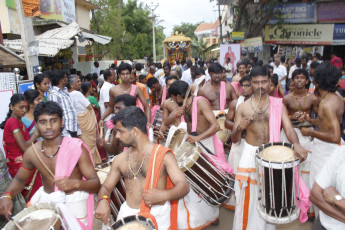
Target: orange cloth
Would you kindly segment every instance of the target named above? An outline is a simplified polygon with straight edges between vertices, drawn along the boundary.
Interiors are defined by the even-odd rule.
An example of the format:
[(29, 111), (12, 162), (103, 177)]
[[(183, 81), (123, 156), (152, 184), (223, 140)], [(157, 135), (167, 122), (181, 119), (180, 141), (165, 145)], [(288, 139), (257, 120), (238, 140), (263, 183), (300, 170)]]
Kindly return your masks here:
[(140, 88), (146, 100), (149, 100), (150, 98), (147, 92), (146, 86), (143, 84), (139, 82), (136, 82), (136, 86)]
[(146, 80), (150, 79), (150, 78), (154, 77), (154, 75), (150, 73), (149, 73), (146, 78)]
[[(154, 168), (153, 183), (153, 189), (157, 187), (158, 182), (162, 164), (165, 153), (169, 152), (174, 153), (169, 149), (163, 146), (156, 144), (153, 149), (152, 152), (147, 172), (144, 189), (146, 190), (150, 189), (152, 171)], [(178, 204), (178, 200), (173, 200), (175, 201), (170, 201), (171, 203), (170, 222), (170, 230), (177, 230), (177, 218)], [(143, 199), (142, 198), (139, 215), (152, 219), (155, 225), (157, 230), (158, 230), (158, 226), (156, 221), (155, 219), (150, 213), (151, 208), (146, 204), (145, 203)], [(173, 188), (174, 186), (169, 176), (167, 175), (166, 189), (168, 190)], [(156, 157), (155, 165), (153, 165), (155, 156), (155, 152), (156, 154)], [(159, 148), (157, 152), (157, 153), (156, 153), (157, 147), (158, 148)]]

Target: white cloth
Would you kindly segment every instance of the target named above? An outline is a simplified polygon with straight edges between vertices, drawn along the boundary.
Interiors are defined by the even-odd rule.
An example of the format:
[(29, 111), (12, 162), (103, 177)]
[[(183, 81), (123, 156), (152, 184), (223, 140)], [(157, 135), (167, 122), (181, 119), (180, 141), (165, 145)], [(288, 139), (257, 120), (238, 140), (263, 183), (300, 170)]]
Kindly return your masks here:
[(206, 76), (204, 75), (202, 75), (202, 76), (196, 79), (195, 80), (193, 84), (193, 85), (197, 86), (195, 87), (194, 96), (197, 96), (198, 90), (201, 88), (200, 85), (203, 80), (205, 80)]
[[(345, 171), (345, 146), (339, 147), (337, 152), (332, 153), (332, 154), (323, 167), (320, 171), (315, 180), (318, 185), (324, 189), (331, 186), (335, 187), (336, 191), (338, 191), (341, 196), (345, 197), (345, 177), (344, 179)], [(331, 230), (341, 230), (345, 229), (345, 223), (339, 221), (327, 215), (327, 214), (320, 210), (319, 214), (321, 223), (324, 228)]]
[(166, 86), (166, 81), (165, 83), (166, 79), (166, 76), (164, 75), (160, 77), (159, 82), (162, 87)]
[[(273, 69), (273, 73), (278, 75), (278, 80), (279, 80), (285, 76), (287, 76), (287, 72), (286, 67), (280, 64), (278, 67), (274, 64), (273, 67), (274, 71)], [(284, 86), (286, 85), (286, 81), (285, 80), (281, 82), (281, 85)], [(283, 87), (284, 89), (286, 88), (284, 87)]]
[(298, 67), (295, 65), (294, 65), (290, 68), (288, 78), (291, 79), (292, 79), (292, 75), (295, 70), (300, 69), (302, 68), (302, 64), (300, 67)]
[(227, 72), (226, 75), (227, 79), (228, 79), (232, 78), (233, 74), (233, 67), (231, 63), (229, 62), (230, 63), (225, 63), (224, 66), (225, 70), (230, 70), (230, 72)]
[[(275, 225), (270, 224), (260, 217), (256, 207), (258, 198), (257, 197), (257, 190), (258, 188), (256, 184), (253, 183), (257, 181), (255, 158), (255, 153), (258, 146), (253, 146), (244, 141), (243, 148), (238, 168), (245, 169), (250, 169), (250, 172), (237, 172), (236, 177), (235, 186), (236, 206), (233, 227), (233, 229), (243, 229), (243, 221), (245, 213), (244, 212), (244, 207), (245, 199), (249, 199), (249, 202), (247, 228), (249, 230), (254, 229), (258, 230), (275, 229)], [(245, 197), (245, 191), (247, 186), (250, 186), (250, 197)], [(238, 176), (240, 176), (248, 178), (248, 180), (240, 180)], [(242, 187), (240, 187), (240, 181), (242, 182)]]
[[(101, 116), (105, 113), (106, 109), (104, 103), (109, 103), (110, 99), (109, 92), (110, 90), (113, 86), (114, 85), (110, 83), (106, 81), (105, 81), (100, 91), (100, 97), (99, 104), (101, 112)], [(112, 115), (109, 115), (108, 117), (104, 119), (105, 122), (111, 119)]]
[(188, 229), (187, 210), (189, 214), (189, 224), (191, 228), (203, 229), (205, 227), (209, 225), (216, 220), (219, 216), (219, 207), (217, 206), (214, 207), (209, 205), (203, 200), (190, 188), (190, 191), (184, 198), (179, 200), (178, 205), (178, 229)]
[[(164, 205), (153, 205), (150, 212), (155, 218), (157, 222), (158, 228), (159, 229), (169, 229), (170, 225), (170, 212), (171, 210), (170, 205), (170, 201), (166, 201)], [(129, 207), (126, 201), (121, 206), (120, 210), (117, 217), (117, 221), (123, 218), (128, 216), (135, 215), (141, 210), (139, 209), (134, 209)]]
[(100, 68), (98, 67), (99, 68), (95, 67), (94, 68), (91, 73), (94, 74), (92, 73), (96, 73), (99, 78), (100, 75)]
[(43, 186), (41, 186), (30, 200), (33, 205), (39, 203), (47, 203), (52, 202), (56, 204), (60, 211), (67, 227), (70, 230), (81, 230), (80, 224), (78, 223), (77, 218), (84, 224), (87, 225), (87, 201), (89, 194), (83, 191), (77, 191), (72, 194), (68, 195), (61, 191), (57, 191), (49, 194), (45, 192)]
[(205, 83), (209, 81), (211, 78), (209, 74), (208, 69), (205, 71), (206, 78), (205, 79)]
[(76, 90), (73, 91), (69, 93), (74, 107), (77, 114), (80, 114), (84, 112), (87, 107), (90, 103), (88, 99), (80, 92)]
[(155, 72), (154, 76), (158, 79), (159, 75), (163, 72), (163, 69), (159, 69)]
[(165, 143), (165, 147), (169, 147), (171, 141), (173, 136), (176, 131), (176, 130), (181, 128), (182, 129), (187, 130), (187, 123), (185, 122), (180, 122), (180, 123), (177, 127), (173, 125), (171, 125), (171, 126), (168, 133), (167, 139)]
[(189, 84), (187, 85), (192, 85), (193, 83), (193, 82), (191, 74), (191, 70), (190, 68), (188, 69), (183, 72), (181, 80), (186, 82), (187, 83)]
[[(200, 145), (200, 147), (203, 153), (209, 153), (209, 152), (210, 151), (212, 155), (216, 155), (212, 136), (209, 137), (204, 139), (200, 141), (204, 146)], [(206, 150), (205, 147), (209, 150), (209, 151)]]

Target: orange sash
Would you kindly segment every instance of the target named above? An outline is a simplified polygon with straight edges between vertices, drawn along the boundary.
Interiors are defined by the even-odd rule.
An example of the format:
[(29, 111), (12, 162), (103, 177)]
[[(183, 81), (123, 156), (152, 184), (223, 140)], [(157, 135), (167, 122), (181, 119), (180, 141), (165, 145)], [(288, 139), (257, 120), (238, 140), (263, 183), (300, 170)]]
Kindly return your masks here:
[[(157, 187), (159, 176), (165, 153), (169, 152), (173, 153), (171, 150), (161, 145), (156, 144), (152, 151), (155, 154), (151, 154), (151, 156), (147, 172), (144, 189), (146, 190), (151, 189), (151, 180), (153, 185), (152, 189)], [(178, 204), (178, 200), (173, 200), (175, 201), (171, 201), (170, 224), (170, 230), (177, 230), (177, 218)], [(151, 207), (146, 204), (142, 198), (139, 215), (149, 218), (153, 221), (155, 225), (157, 230), (158, 230), (158, 226), (156, 220), (153, 215), (150, 214)], [(166, 190), (173, 189), (174, 185), (167, 174)], [(152, 170), (154, 170), (153, 175), (152, 174)]]

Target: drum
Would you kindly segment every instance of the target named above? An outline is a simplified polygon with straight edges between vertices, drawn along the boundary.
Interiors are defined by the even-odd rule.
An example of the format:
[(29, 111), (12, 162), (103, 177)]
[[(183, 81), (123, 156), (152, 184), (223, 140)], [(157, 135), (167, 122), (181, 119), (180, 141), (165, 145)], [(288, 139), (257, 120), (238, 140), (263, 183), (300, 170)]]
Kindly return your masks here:
[(180, 147), (187, 133), (185, 129), (179, 128), (181, 129), (177, 129), (174, 133), (169, 144), (169, 149), (170, 149), (174, 152)]
[[(112, 214), (114, 218), (115, 221), (120, 210), (121, 205), (126, 201), (126, 187), (123, 179), (122, 177), (113, 190), (110, 196), (110, 206)], [(110, 171), (111, 166), (111, 162), (106, 162), (96, 167), (97, 174), (100, 180), (101, 184), (103, 184), (107, 176)]]
[(138, 215), (134, 215), (132, 216), (128, 216), (124, 218), (119, 220), (115, 223), (112, 226), (114, 230), (151, 230), (156, 229), (151, 219)]
[[(50, 230), (55, 229), (53, 230), (67, 229), (64, 223), (59, 210), (54, 203), (40, 203), (33, 205), (28, 208), (26, 208), (19, 213), (13, 217), (18, 223), (22, 229), (29, 230)], [(8, 230), (14, 230), (18, 229), (13, 222), (14, 221), (9, 221), (3, 229)]]
[(176, 150), (175, 155), (179, 168), (183, 171), (193, 190), (207, 203), (212, 206), (216, 206), (220, 205), (229, 198), (233, 190), (234, 186), (234, 179), (233, 175), (229, 175), (218, 166), (208, 154), (202, 153), (200, 147), (195, 145), (188, 142), (185, 142)]
[(217, 137), (224, 143), (228, 143), (230, 140), (231, 134), (231, 130), (230, 130), (226, 128), (225, 127), (226, 114), (225, 113), (219, 114), (221, 115), (216, 116), (217, 121), (220, 126), (220, 129), (217, 133)]
[[(152, 124), (154, 127), (153, 132), (154, 130), (154, 138), (157, 139), (158, 137), (158, 133), (160, 129), (162, 126), (163, 115), (163, 111), (161, 110), (157, 110), (155, 116), (155, 117)], [(166, 139), (168, 135), (169, 127), (167, 127), (167, 129), (163, 132), (164, 136), (165, 140)]]
[(268, 222), (276, 224), (284, 224), (289, 223), (299, 217), (299, 209), (297, 206), (297, 202), (299, 199), (299, 183), (295, 181), (295, 168), (299, 163), (300, 160), (295, 158), (292, 144), (277, 142), (263, 145), (256, 150), (256, 163), (258, 183), (258, 196), (257, 209), (261, 217)]

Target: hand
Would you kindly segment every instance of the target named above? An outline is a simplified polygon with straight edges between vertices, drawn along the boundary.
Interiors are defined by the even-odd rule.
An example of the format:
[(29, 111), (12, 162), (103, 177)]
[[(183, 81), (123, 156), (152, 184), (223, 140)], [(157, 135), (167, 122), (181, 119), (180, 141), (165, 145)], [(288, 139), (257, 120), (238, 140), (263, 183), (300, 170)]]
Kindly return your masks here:
[(161, 130), (160, 130), (156, 132), (157, 134), (157, 139), (162, 140), (164, 140), (165, 139), (164, 134)]
[(325, 189), (324, 190), (322, 195), (326, 202), (332, 205), (333, 205), (333, 200), (335, 196), (339, 194), (334, 187), (330, 186), (332, 187), (329, 187)]
[(97, 138), (96, 142), (98, 147), (101, 148), (103, 148), (104, 144), (104, 139), (102, 138)]
[(101, 219), (101, 220), (106, 226), (109, 223), (110, 219), (110, 206), (106, 199), (102, 199), (104, 200), (99, 201), (97, 205), (96, 211), (95, 212), (95, 216), (97, 219)]
[(311, 151), (305, 149), (299, 144), (295, 144), (294, 147), (294, 151), (298, 158), (299, 156), (301, 159), (301, 163), (302, 161), (303, 163), (304, 159), (305, 161), (308, 155), (308, 153), (311, 153)]
[(310, 132), (312, 128), (302, 127), (301, 128), (301, 132), (303, 136), (309, 136), (310, 134)]
[(55, 182), (56, 186), (61, 190), (65, 192), (72, 192), (79, 189), (79, 184), (80, 180), (76, 179), (64, 178), (61, 179), (56, 179)]
[(246, 130), (250, 123), (253, 118), (246, 117), (246, 118), (241, 119), (239, 126), (236, 128), (238, 129), (242, 132), (244, 130)]
[(311, 120), (310, 116), (308, 116), (310, 115), (304, 112), (299, 118), (298, 121), (302, 123), (303, 122), (310, 122)]
[(301, 116), (302, 117), (304, 114), (305, 113), (298, 111), (296, 112), (292, 115), (291, 116), (291, 120), (299, 120)]
[(0, 200), (0, 215), (4, 216), (8, 221), (10, 220), (8, 215), (12, 215), (13, 204), (13, 200), (9, 198), (3, 198), (1, 199)]
[(150, 206), (161, 203), (167, 201), (167, 198), (165, 196), (166, 191), (164, 190), (156, 189), (152, 189), (154, 190), (144, 190), (143, 194), (143, 198), (145, 203)]
[(178, 107), (176, 111), (175, 109), (176, 112), (175, 115), (178, 119), (179, 118), (184, 114), (185, 108), (183, 107)]
[(186, 141), (187, 141), (192, 144), (196, 143), (194, 142), (199, 142), (199, 140), (198, 136), (196, 136), (188, 135), (186, 139)]
[(99, 122), (99, 127), (102, 127), (100, 128), (104, 127), (104, 120), (101, 119)]

